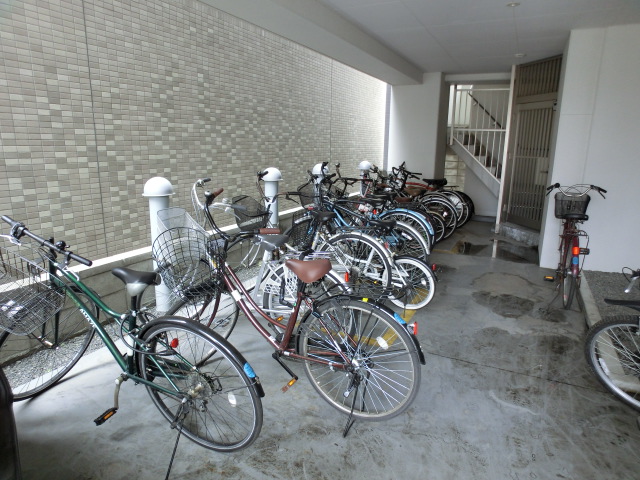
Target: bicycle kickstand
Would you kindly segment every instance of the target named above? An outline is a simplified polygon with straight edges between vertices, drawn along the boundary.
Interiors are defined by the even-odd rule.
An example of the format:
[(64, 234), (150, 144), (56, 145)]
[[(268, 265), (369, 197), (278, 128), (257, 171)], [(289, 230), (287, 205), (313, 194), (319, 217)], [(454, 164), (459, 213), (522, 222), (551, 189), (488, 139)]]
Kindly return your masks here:
[(118, 400), (120, 388), (122, 383), (129, 378), (123, 373), (115, 380), (116, 386), (114, 394), (114, 406), (106, 411), (94, 420), (94, 422), (97, 426), (101, 425), (117, 413), (119, 406)]
[(180, 437), (182, 433), (183, 425), (184, 420), (189, 412), (188, 398), (184, 397), (182, 401), (176, 412), (175, 416), (171, 424), (171, 428), (178, 428), (178, 434), (174, 446), (165, 478), (165, 480), (168, 480), (171, 471), (178, 445)]
[[(345, 427), (343, 431), (343, 438), (347, 438), (346, 437), (348, 433), (355, 422), (355, 418), (353, 418), (353, 414), (357, 398), (360, 385), (360, 380), (354, 377), (348, 389), (343, 394), (346, 399), (350, 394), (354, 394), (350, 411)], [(364, 405), (366, 392), (366, 385), (365, 385), (362, 397), (362, 409), (364, 409)], [(367, 383), (368, 385), (369, 373), (367, 372)]]

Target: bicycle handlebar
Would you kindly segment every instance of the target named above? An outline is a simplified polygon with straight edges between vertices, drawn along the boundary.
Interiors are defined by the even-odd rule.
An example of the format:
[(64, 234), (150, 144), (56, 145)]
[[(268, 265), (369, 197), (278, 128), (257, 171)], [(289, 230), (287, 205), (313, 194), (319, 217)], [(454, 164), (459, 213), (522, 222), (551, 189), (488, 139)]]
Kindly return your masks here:
[(547, 191), (546, 196), (548, 196), (551, 192), (553, 190), (557, 188), (564, 194), (570, 196), (580, 197), (586, 195), (590, 190), (594, 190), (598, 192), (603, 198), (607, 198), (603, 195), (608, 191), (596, 185), (588, 184), (577, 184), (569, 186), (561, 186), (558, 182), (547, 187), (546, 190)]
[(4, 222), (8, 223), (11, 227), (10, 235), (17, 240), (18, 240), (25, 235), (41, 245), (64, 256), (67, 259), (71, 259), (87, 266), (92, 266), (92, 261), (74, 253), (66, 250), (67, 245), (62, 241), (58, 242), (55, 244), (29, 231), (23, 223), (15, 221), (8, 216), (4, 215), (0, 217)]

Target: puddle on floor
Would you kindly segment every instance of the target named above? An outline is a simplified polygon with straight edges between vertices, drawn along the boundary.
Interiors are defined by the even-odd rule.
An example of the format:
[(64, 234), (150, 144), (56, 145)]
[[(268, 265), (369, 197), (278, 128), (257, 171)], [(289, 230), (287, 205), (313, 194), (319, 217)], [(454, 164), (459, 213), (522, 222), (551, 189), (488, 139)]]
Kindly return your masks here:
[(537, 247), (517, 245), (501, 240), (494, 240), (494, 257), (516, 262), (525, 263), (538, 263), (538, 251)]
[(498, 258), (515, 262), (526, 263), (538, 263), (538, 252), (537, 247), (522, 246), (513, 244), (502, 240), (494, 239), (491, 244), (480, 245), (461, 240), (457, 242), (451, 250), (451, 253), (467, 255), (477, 255), (481, 253), (491, 254), (491, 251), (487, 249), (492, 248), (492, 256)]
[(483, 250), (490, 246), (488, 245), (475, 245), (471, 243), (460, 240), (456, 243), (452, 249), (452, 252), (457, 254), (474, 255), (478, 254)]

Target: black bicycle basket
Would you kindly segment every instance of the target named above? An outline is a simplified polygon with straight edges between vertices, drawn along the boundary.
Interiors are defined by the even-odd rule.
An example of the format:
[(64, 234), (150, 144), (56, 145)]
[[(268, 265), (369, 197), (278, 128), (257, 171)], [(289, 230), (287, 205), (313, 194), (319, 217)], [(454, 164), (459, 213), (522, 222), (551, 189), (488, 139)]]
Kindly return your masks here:
[(310, 248), (313, 242), (317, 226), (314, 217), (308, 217), (312, 220), (309, 222), (303, 221), (302, 223), (297, 221), (308, 216), (307, 210), (302, 210), (293, 214), (292, 219), (292, 227), (289, 232), (289, 244), (294, 247), (300, 250), (304, 250)]
[(241, 195), (232, 198), (232, 205), (242, 208), (234, 208), (233, 211), (236, 217), (236, 226), (242, 231), (251, 231), (266, 227), (269, 220), (270, 212), (252, 197), (245, 195)]
[(555, 195), (555, 218), (564, 219), (568, 215), (585, 215), (590, 201), (590, 195), (575, 196), (567, 195), (561, 192), (557, 192)]
[(216, 294), (222, 287), (222, 279), (225, 257), (225, 253), (222, 240), (212, 240), (203, 230), (181, 227), (167, 229), (157, 237), (152, 246), (152, 255), (164, 284), (170, 289), (172, 294), (187, 300), (210, 294)]

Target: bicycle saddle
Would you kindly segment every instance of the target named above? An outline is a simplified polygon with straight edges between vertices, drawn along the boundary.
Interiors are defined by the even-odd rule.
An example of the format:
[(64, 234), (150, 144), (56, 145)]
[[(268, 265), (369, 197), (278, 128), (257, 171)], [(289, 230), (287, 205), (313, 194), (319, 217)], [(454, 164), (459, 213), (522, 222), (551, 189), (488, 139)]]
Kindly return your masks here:
[(328, 221), (336, 217), (335, 213), (330, 211), (310, 210), (309, 212), (311, 216), (321, 223), (327, 222)]
[(575, 220), (584, 221), (588, 220), (589, 216), (585, 214), (575, 213), (568, 213), (570, 214), (566, 214), (562, 215), (562, 218), (565, 219)]
[(393, 229), (397, 225), (397, 221), (395, 219), (383, 220), (378, 220), (373, 219), (369, 220), (369, 226), (373, 227), (380, 228), (387, 232)]
[(285, 266), (291, 270), (301, 281), (307, 284), (314, 282), (325, 276), (332, 268), (331, 262), (327, 259), (303, 260), (290, 259), (290, 260), (285, 261)]
[(434, 186), (443, 186), (447, 185), (447, 180), (446, 178), (438, 179), (429, 179), (423, 178), (422, 180), (428, 184)]
[(288, 235), (280, 234), (257, 234), (255, 237), (257, 243), (268, 251), (271, 252), (285, 244), (288, 241), (289, 237)]
[(125, 283), (127, 292), (131, 297), (141, 294), (147, 286), (154, 285), (161, 285), (161, 277), (159, 273), (146, 271), (138, 271), (123, 267), (118, 267), (111, 270), (112, 274)]

